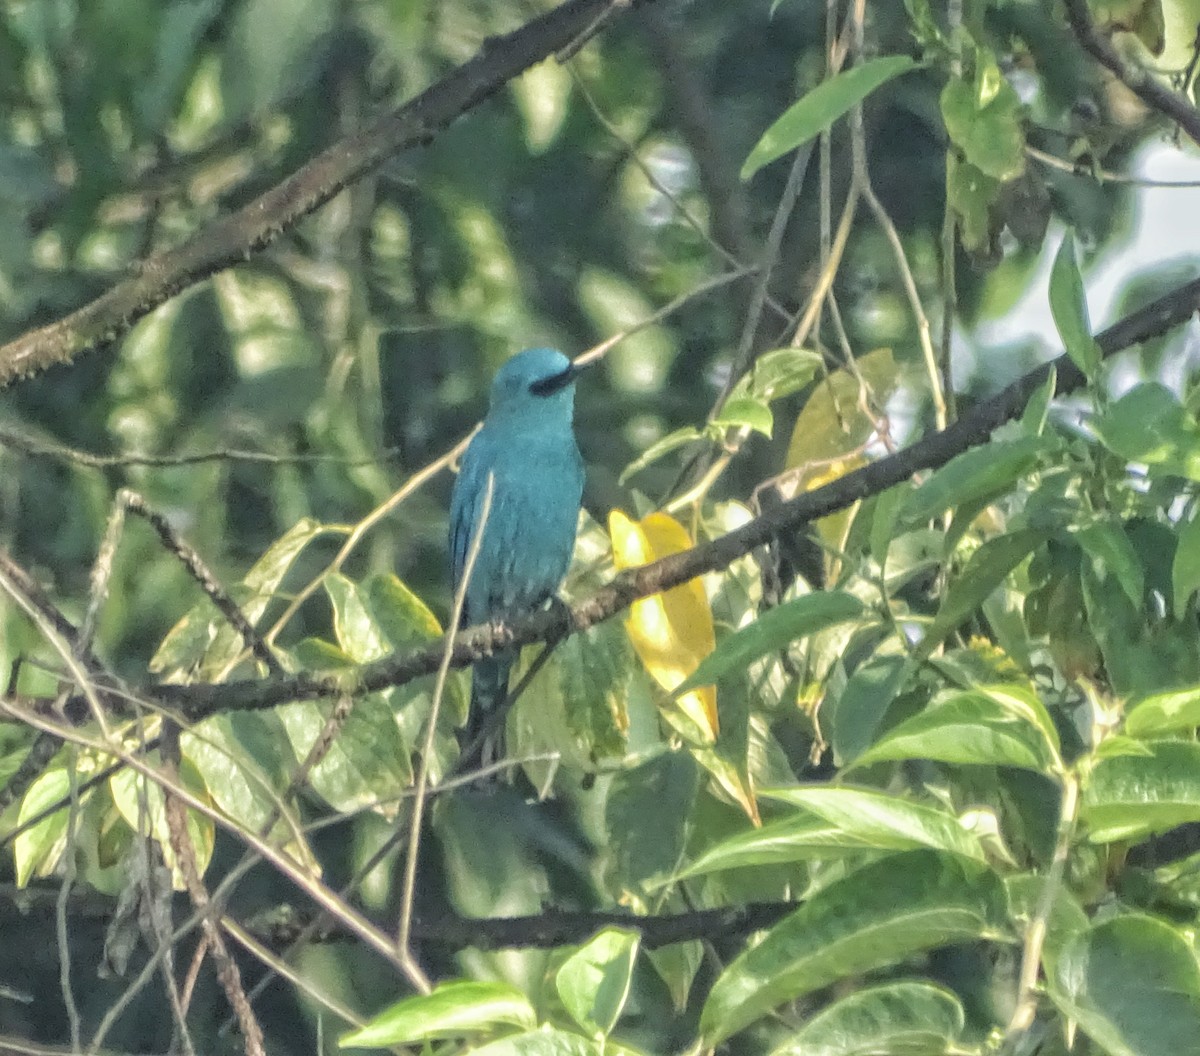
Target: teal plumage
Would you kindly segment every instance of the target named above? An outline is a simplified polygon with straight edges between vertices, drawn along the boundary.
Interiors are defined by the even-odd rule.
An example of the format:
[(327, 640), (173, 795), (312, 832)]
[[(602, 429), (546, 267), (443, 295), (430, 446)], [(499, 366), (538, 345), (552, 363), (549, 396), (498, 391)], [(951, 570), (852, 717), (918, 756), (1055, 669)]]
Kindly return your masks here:
[[(541, 606), (554, 594), (566, 573), (573, 551), (584, 478), (583, 464), (573, 432), (574, 382), (579, 371), (561, 352), (545, 348), (522, 351), (507, 361), (494, 378), (487, 417), (465, 453), (451, 500), (449, 545), (452, 585), (457, 592), (483, 504), (489, 472), (494, 477), (493, 494), (480, 548), (464, 597), (463, 625), (508, 619)], [(474, 664), (470, 721), (463, 743), (474, 741), (491, 711), (503, 702), (516, 651), (504, 651)], [(498, 752), (494, 744), (488, 757)]]

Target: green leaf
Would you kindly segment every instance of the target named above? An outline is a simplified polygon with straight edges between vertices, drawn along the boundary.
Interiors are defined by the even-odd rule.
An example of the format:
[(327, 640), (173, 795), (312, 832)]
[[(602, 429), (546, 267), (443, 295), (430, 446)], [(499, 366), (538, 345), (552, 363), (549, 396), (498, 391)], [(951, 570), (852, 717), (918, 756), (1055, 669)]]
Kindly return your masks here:
[(636, 890), (641, 884), (674, 873), (681, 858), (699, 785), (699, 770), (693, 757), (685, 751), (668, 751), (615, 775), (605, 806), (605, 824), (612, 881), (618, 890)]
[(607, 1036), (616, 1024), (628, 995), (640, 939), (639, 933), (607, 927), (569, 957), (559, 969), (555, 978), (556, 989), (564, 1005), (574, 1020), (592, 1036)]
[(922, 982), (896, 982), (861, 989), (835, 1002), (807, 1020), (788, 1042), (774, 1050), (771, 1056), (880, 1056), (932, 1056), (946, 1051), (962, 1033), (965, 1020), (963, 1007), (954, 994), (938, 986)]
[(394, 650), (425, 643), (442, 635), (443, 629), (438, 619), (422, 599), (392, 573), (372, 575), (365, 583), (367, 603), (381, 631), (385, 634)]
[(673, 696), (678, 696), (699, 686), (714, 684), (729, 672), (745, 671), (756, 659), (782, 650), (795, 640), (862, 616), (864, 607), (861, 601), (846, 592), (829, 591), (804, 595), (768, 610), (756, 620), (720, 641), (715, 650), (702, 661), (693, 674), (673, 691)]
[(888, 710), (913, 669), (905, 657), (881, 655), (873, 658), (861, 666), (850, 676), (833, 710), (829, 734), (837, 761), (843, 766), (848, 765), (873, 743), (877, 732)]
[(1039, 437), (1023, 437), (1010, 441), (997, 441), (965, 451), (935, 472), (909, 496), (900, 516), (898, 530), (923, 525), (949, 509), (994, 498), (1008, 491), (1034, 463), (1039, 453), (1046, 449), (1046, 443)]
[(526, 996), (518, 988), (506, 983), (457, 980), (439, 984), (429, 995), (419, 995), (403, 999), (377, 1015), (363, 1027), (339, 1038), (339, 1047), (387, 1048), (428, 1040), (460, 1037), (500, 1026), (533, 1027), (536, 1023), (536, 1015)]
[(1134, 606), (1141, 609), (1144, 599), (1144, 574), (1141, 560), (1123, 528), (1118, 524), (1108, 521), (1098, 521), (1076, 533), (1076, 538), (1091, 560), (1093, 573), (1101, 580), (1110, 575), (1116, 579)]
[(1064, 950), (1049, 981), (1049, 993), (1058, 1007), (1111, 1056), (1200, 1056), (1200, 971), (1193, 948), (1185, 936), (1157, 917), (1130, 913), (1101, 922), (1082, 934)]
[(752, 370), (739, 381), (732, 391), (732, 397), (751, 397), (769, 403), (793, 394), (810, 384), (824, 366), (824, 361), (818, 353), (805, 349), (788, 347), (763, 353), (756, 357)]
[[(183, 873), (178, 863), (167, 820), (163, 789), (159, 784), (128, 768), (123, 768), (110, 778), (109, 785), (114, 805), (134, 833), (143, 833), (153, 838), (160, 846), (164, 862), (172, 871), (176, 889), (183, 890), (185, 885)], [(191, 809), (185, 809), (185, 823), (199, 873), (203, 875), (210, 861), (215, 846), (215, 825), (212, 819)], [(203, 800), (209, 799), (200, 774), (189, 760), (183, 759), (181, 767), (182, 785)]]
[(686, 426), (670, 433), (658, 440), (622, 471), (618, 483), (623, 484), (631, 477), (662, 457), (679, 448), (703, 438), (704, 434), (693, 426)]
[[(286, 743), (278, 730), (276, 717), (247, 713), (231, 713), (210, 717), (181, 735), (181, 749), (184, 759), (194, 764), (215, 804), (231, 819), (252, 831), (260, 834), (280, 802), (273, 778), (267, 770), (281, 748), (286, 752)], [(295, 817), (286, 809), (271, 831), (275, 840), (286, 831), (290, 835), (285, 844), (286, 851), (307, 867), (319, 870)]]
[(1167, 472), (1200, 482), (1200, 427), (1169, 389), (1156, 382), (1142, 382), (1125, 394), (1095, 420), (1094, 425), (1106, 447), (1114, 453), (1128, 461), (1161, 467)]
[[(229, 625), (207, 597), (197, 603), (168, 633), (150, 662), (150, 671), (182, 680), (186, 676), (214, 677), (246, 648), (241, 635)], [(232, 593), (242, 612), (252, 625), (258, 621), (299, 555), (311, 541), (329, 531), (326, 525), (310, 518), (302, 518), (263, 554)]]
[(1174, 614), (1177, 619), (1183, 620), (1192, 596), (1200, 586), (1200, 512), (1194, 511), (1192, 517), (1180, 529), (1172, 570), (1172, 589), (1174, 605)]
[(391, 645), (379, 626), (365, 598), (360, 593), (358, 585), (340, 573), (334, 572), (326, 577), (323, 585), (332, 605), (335, 636), (341, 649), (357, 663), (368, 663), (391, 654)]
[(1150, 737), (1175, 731), (1192, 729), (1200, 725), (1200, 685), (1193, 685), (1185, 688), (1165, 691), (1136, 698), (1126, 706), (1125, 732), (1133, 737)]
[[(48, 816), (16, 837), (13, 844), (17, 887), (24, 887), (35, 875), (47, 875), (55, 868), (66, 846), (66, 833), (70, 811), (65, 807)], [(70, 776), (65, 766), (56, 766), (40, 774), (24, 794), (18, 816), (19, 825), (56, 803), (70, 796)]]
[(973, 84), (956, 77), (950, 79), (943, 90), (940, 101), (943, 119), (951, 141), (962, 150), (966, 160), (987, 176), (1000, 181), (1012, 180), (1024, 170), (1024, 134), (1021, 123), (1021, 102), (1015, 91), (1003, 77), (990, 53), (980, 47), (976, 54), (977, 76)]
[(823, 131), (884, 83), (916, 67), (916, 63), (908, 56), (887, 56), (868, 61), (825, 80), (793, 105), (769, 127), (752, 150), (741, 170), (741, 178), (746, 181), (765, 165), (798, 147)]
[(985, 862), (986, 856), (978, 837), (947, 811), (901, 797), (870, 789), (841, 786), (813, 786), (762, 790), (762, 797), (781, 801), (810, 812), (865, 847), (884, 850), (904, 850), (925, 847)]
[(738, 956), (718, 977), (703, 1008), (700, 1024), (704, 1045), (715, 1046), (782, 1004), (843, 978), (892, 964), (920, 950), (1002, 934), (1007, 916), (1004, 889), (995, 874), (963, 859), (927, 851), (913, 851), (879, 860), (818, 891), (801, 908), (770, 929), (761, 941)]
[(681, 878), (738, 868), (785, 864), (812, 859), (835, 858), (871, 849), (855, 836), (817, 817), (796, 812), (793, 816), (733, 834), (710, 848), (680, 873)]
[(1149, 757), (1125, 755), (1100, 760), (1092, 770), (1084, 786), (1081, 815), (1087, 826), (1090, 840), (1096, 843), (1137, 840), (1188, 822), (1200, 821), (1200, 744), (1192, 742), (1162, 741), (1148, 744), (1153, 754)]
[(1000, 181), (986, 174), (975, 165), (951, 155), (948, 164), (947, 196), (950, 207), (958, 218), (959, 235), (963, 246), (968, 252), (980, 252), (988, 249), (992, 236), (992, 208), (996, 204), (1002, 185)]
[(950, 585), (935, 618), (926, 631), (919, 645), (919, 655), (928, 657), (942, 641), (978, 608), (1030, 554), (1048, 538), (1048, 533), (1037, 529), (1021, 529), (985, 541), (972, 555), (963, 571)]
[(1043, 435), (1051, 402), (1055, 394), (1057, 382), (1057, 369), (1051, 365), (1046, 378), (1029, 398), (1020, 420), (1022, 427), (1028, 435), (1037, 436)]
[[(363, 808), (379, 800), (396, 799), (412, 783), (411, 748), (405, 742), (388, 701), (392, 694), (375, 693), (356, 698), (347, 717), (332, 739), (327, 752), (309, 772), (308, 781), (314, 791), (339, 812), (349, 812)], [(278, 708), (277, 713), (298, 759), (304, 760), (324, 730), (333, 705), (327, 702), (304, 701)], [(386, 816), (393, 816), (398, 803), (393, 801), (385, 811)]]
[(774, 423), (771, 409), (762, 400), (751, 397), (729, 399), (722, 407), (718, 415), (710, 424), (723, 428), (748, 428), (767, 437), (771, 437)]
[(1004, 765), (1060, 774), (1062, 767), (1057, 733), (1042, 703), (1030, 692), (1012, 684), (950, 692), (921, 712), (893, 728), (852, 763), (856, 768), (885, 760), (921, 758), (956, 764)]
[(1102, 359), (1101, 352), (1092, 335), (1090, 319), (1082, 280), (1076, 259), (1074, 235), (1068, 230), (1056, 255), (1052, 268), (1049, 285), (1049, 301), (1054, 321), (1067, 353), (1087, 379), (1096, 379)]
[[(601, 1051), (595, 1044), (577, 1034), (569, 1033), (544, 1025), (539, 1029), (503, 1038), (485, 1045), (470, 1048), (470, 1056), (602, 1056)], [(604, 1045), (603, 1056), (639, 1056), (635, 1052), (609, 1042)]]

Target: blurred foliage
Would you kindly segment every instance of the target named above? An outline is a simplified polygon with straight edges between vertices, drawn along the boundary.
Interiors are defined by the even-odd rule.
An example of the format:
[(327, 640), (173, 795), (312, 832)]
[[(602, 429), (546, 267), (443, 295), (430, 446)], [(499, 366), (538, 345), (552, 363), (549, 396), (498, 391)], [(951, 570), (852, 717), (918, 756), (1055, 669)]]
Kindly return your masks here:
[[(932, 475), (877, 496), (562, 644), (508, 716), (513, 782), (437, 796), (423, 846), (417, 911), (500, 917), (556, 907), (663, 913), (785, 899), (804, 903), (758, 938), (646, 947), (621, 928), (554, 951), (416, 951), (439, 986), (414, 997), (384, 960), (354, 944), (307, 946), (293, 968), (370, 1023), (344, 1040), (352, 1047), (434, 1044), (446, 1052), (976, 1053), (998, 1049), (1021, 996), (1040, 1053), (1200, 1054), (1200, 971), (1196, 962), (1200, 692), (1199, 393), (1178, 335), (1099, 365), (1079, 269), (1126, 244), (1137, 222), (1134, 158), (1171, 130), (1081, 52), (1056, 2), (976, 0), (954, 27), (936, 0), (867, 3), (864, 65), (826, 76), (825, 5), (811, 0), (662, 0), (619, 18), (565, 66), (543, 62), (421, 149), (394, 158), (259, 253), (178, 295), (110, 346), (0, 394), (2, 542), (73, 621), (87, 611), (92, 569), (118, 489), (133, 487), (194, 546), (290, 671), (340, 671), (354, 708), (296, 796), (291, 777), (327, 731), (334, 702), (209, 717), (183, 734), (181, 782), (211, 814), (189, 811), (189, 831), (211, 890), (232, 872), (244, 848), (228, 826), (260, 833), (335, 890), (367, 865), (404, 820), (432, 702), (432, 680), (355, 695), (354, 667), (440, 636), (445, 618), (445, 472), (355, 536), (396, 487), (450, 449), (483, 413), (490, 374), (516, 348), (549, 343), (574, 353), (634, 326), (737, 261), (758, 264), (797, 150), (828, 129), (825, 181), (814, 150), (749, 343), (754, 365), (738, 356), (754, 279), (747, 276), (686, 301), (617, 344), (579, 390), (577, 429), (590, 474), (567, 599), (583, 599), (614, 570), (720, 536), (779, 499), (815, 488), (929, 430), (937, 404), (904, 269), (936, 332), (950, 302), (960, 407), (1011, 379), (1043, 353), (1034, 338), (996, 349), (975, 337), (984, 321), (1020, 336), (1019, 303), (1049, 271), (1053, 322), (1090, 387), (1070, 404), (1038, 393), (1021, 419)], [(67, 313), (409, 96), (549, 4), (462, 0), (42, 0), (3, 6), (0, 30), (0, 335), (6, 339)], [(70, 876), (76, 892), (128, 897), (136, 881), (182, 887), (158, 786), (126, 767), (79, 791), (112, 761), (89, 726), (89, 745), (62, 748), (0, 815), (0, 837), (72, 797), (6, 844), (0, 879), (22, 886)], [(121, 533), (99, 619), (97, 653), (129, 681), (218, 681), (264, 673), (192, 578), (141, 522)], [(0, 1033), (68, 1042), (54, 919), (0, 905)], [(82, 914), (69, 930), (74, 995), (87, 1039), (159, 941), (123, 910), (115, 923)], [(1195, 0), (1089, 0), (1122, 51), (1194, 94)], [(823, 238), (855, 181), (852, 106), (861, 101), (866, 171), (906, 251), (902, 268), (873, 212), (860, 204), (831, 286), (837, 304), (794, 349), (795, 326), (820, 278)], [(256, 1004), (272, 1052), (334, 1051), (345, 1025), (304, 992), (275, 981)], [(56, 695), (63, 661), (7, 597), (0, 611), (0, 658), (23, 694)], [(105, 1043), (127, 1051), (163, 1051), (179, 1039), (159, 980), (134, 1000)], [(470, 675), (451, 673), (428, 761), (434, 782), (454, 773)], [(199, 1052), (235, 1051), (219, 986), (205, 967), (187, 1019)], [(261, 866), (238, 883), (227, 905), (237, 920), (297, 899), (294, 887)], [(395, 919), (401, 867), (394, 853), (369, 870), (352, 902), (375, 919)], [(1120, 298), (1131, 309), (1196, 273), (1165, 250)], [(0, 792), (35, 742), (31, 727), (0, 722)], [(158, 717), (111, 719), (128, 752), (159, 735)], [(1033, 957), (1039, 989), (1017, 991), (1022, 957)], [(163, 465), (130, 456), (219, 455)], [(196, 947), (188, 937), (175, 951), (179, 977)], [(239, 953), (247, 987), (266, 970)]]

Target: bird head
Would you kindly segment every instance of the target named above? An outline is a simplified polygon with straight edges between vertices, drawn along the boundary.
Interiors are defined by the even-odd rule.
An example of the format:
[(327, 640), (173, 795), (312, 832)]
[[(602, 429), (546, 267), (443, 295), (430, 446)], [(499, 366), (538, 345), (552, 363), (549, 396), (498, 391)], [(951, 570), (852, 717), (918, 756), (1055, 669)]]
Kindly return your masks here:
[(576, 366), (561, 352), (547, 348), (536, 348), (519, 352), (504, 363), (495, 376), (490, 395), (489, 419), (527, 419), (535, 421), (565, 420), (568, 424), (573, 416), (574, 382), (583, 368)]

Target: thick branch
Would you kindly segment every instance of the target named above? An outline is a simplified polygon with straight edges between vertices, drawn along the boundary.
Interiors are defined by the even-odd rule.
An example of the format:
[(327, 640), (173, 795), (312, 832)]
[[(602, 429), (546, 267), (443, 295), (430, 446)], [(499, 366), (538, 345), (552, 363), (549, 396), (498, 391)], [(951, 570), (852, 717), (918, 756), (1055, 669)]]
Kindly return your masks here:
[[(414, 918), (411, 935), (419, 941), (452, 949), (548, 948), (584, 941), (603, 927), (617, 926), (640, 932), (643, 945), (652, 948), (693, 940), (739, 937), (770, 926), (800, 906), (798, 902), (764, 902), (670, 914), (636, 916), (627, 912), (590, 910), (578, 911), (548, 909), (537, 915), (494, 918), (466, 918), (451, 914)], [(241, 923), (246, 930), (271, 947), (284, 947), (296, 939), (312, 923), (312, 914), (287, 906)], [(0, 918), (8, 907), (22, 914), (53, 915), (59, 886), (41, 882), (21, 890), (10, 884), (0, 884)], [(72, 918), (108, 920), (115, 908), (114, 898), (82, 888), (71, 893)], [(355, 937), (332, 921), (310, 938), (324, 942)]]
[[(456, 636), (451, 663), (463, 667), (503, 647), (526, 645), (587, 628), (611, 618), (638, 599), (678, 585), (704, 573), (721, 569), (780, 535), (902, 483), (918, 471), (935, 469), (970, 447), (985, 443), (994, 429), (1019, 413), (1032, 393), (1056, 368), (1059, 394), (1081, 385), (1083, 377), (1066, 356), (1029, 372), (996, 395), (971, 409), (945, 430), (929, 435), (906, 448), (779, 506), (718, 539), (618, 575), (596, 593), (563, 613), (557, 608), (535, 613), (502, 627), (477, 626)], [(298, 700), (334, 696), (350, 690), (344, 673), (334, 676), (304, 674), (288, 678), (215, 684), (165, 685), (144, 689), (146, 695), (178, 709), (192, 721), (222, 710), (265, 708)], [(1172, 291), (1096, 336), (1105, 356), (1166, 333), (1200, 310), (1199, 278)], [(377, 691), (435, 671), (444, 651), (443, 643), (434, 642), (358, 669), (358, 690)]]
[[(126, 333), (134, 323), (180, 291), (263, 248), (353, 182), (401, 150), (428, 142), (441, 130), (530, 67), (569, 46), (622, 8), (632, 6), (628, 0), (570, 0), (507, 35), (489, 38), (475, 57), (369, 128), (343, 138), (274, 187), (234, 213), (216, 220), (180, 246), (154, 254), (139, 264), (134, 275), (55, 323), (36, 329), (0, 347), (0, 387), (57, 364), (68, 363), (82, 353)], [(637, 6), (654, 0), (633, 0)]]
[(1110, 40), (1100, 32), (1093, 21), (1087, 0), (1064, 0), (1068, 21), (1074, 34), (1084, 49), (1113, 74), (1148, 106), (1176, 122), (1193, 141), (1200, 144), (1200, 111), (1181, 94), (1170, 89), (1159, 81), (1145, 68), (1122, 57)]

